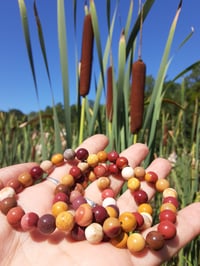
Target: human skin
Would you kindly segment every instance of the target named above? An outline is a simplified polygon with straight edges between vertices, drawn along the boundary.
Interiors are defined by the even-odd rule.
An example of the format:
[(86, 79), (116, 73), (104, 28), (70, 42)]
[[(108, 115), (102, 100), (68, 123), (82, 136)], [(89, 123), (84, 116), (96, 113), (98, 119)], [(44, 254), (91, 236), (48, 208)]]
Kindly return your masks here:
[[(51, 235), (46, 236), (41, 234), (36, 230), (32, 232), (20, 232), (13, 229), (6, 221), (6, 216), (0, 213), (0, 266), (17, 266), (21, 265), (32, 266), (60, 265), (81, 266), (108, 266), (112, 265), (119, 266), (124, 265), (128, 266), (139, 265), (145, 265), (154, 266), (159, 265), (163, 262), (168, 260), (182, 248), (200, 233), (200, 226), (199, 222), (200, 216), (200, 203), (193, 203), (179, 211), (177, 217), (177, 234), (175, 238), (166, 241), (166, 245), (159, 251), (153, 251), (147, 248), (143, 252), (136, 254), (132, 254), (126, 249), (119, 249), (113, 246), (109, 243), (103, 243), (95, 245), (84, 241), (77, 242), (71, 241), (65, 233), (56, 231)], [(55, 185), (48, 180), (39, 184), (28, 188), (19, 194), (18, 204), (24, 208), (25, 212), (34, 211), (40, 215), (50, 212)], [(127, 157), (130, 165), (134, 167), (140, 164), (148, 154), (148, 150), (146, 146), (138, 143), (123, 151), (121, 155)], [(11, 178), (16, 177), (22, 172), (31, 169), (36, 163), (27, 163), (23, 164), (15, 165), (0, 169), (0, 179), (5, 184)], [(108, 139), (103, 135), (94, 135), (84, 141), (80, 147), (84, 147), (91, 153), (96, 153), (106, 147), (108, 143)], [(146, 170), (154, 171), (158, 174), (159, 178), (165, 178), (170, 173), (171, 167), (169, 162), (162, 158), (157, 158), (150, 164)], [(121, 212), (126, 211), (136, 211), (136, 205), (133, 198), (128, 190), (118, 198), (117, 203)], [(97, 203), (101, 203), (101, 195), (94, 181), (86, 190), (85, 196)], [(66, 164), (56, 168), (50, 175), (59, 180), (71, 167)], [(116, 179), (111, 176), (111, 187), (118, 193), (123, 183), (122, 179)], [(155, 193), (153, 188), (142, 182), (142, 187), (148, 194), (149, 198), (153, 197)], [(148, 231), (153, 230), (153, 227), (143, 232), (145, 236)]]

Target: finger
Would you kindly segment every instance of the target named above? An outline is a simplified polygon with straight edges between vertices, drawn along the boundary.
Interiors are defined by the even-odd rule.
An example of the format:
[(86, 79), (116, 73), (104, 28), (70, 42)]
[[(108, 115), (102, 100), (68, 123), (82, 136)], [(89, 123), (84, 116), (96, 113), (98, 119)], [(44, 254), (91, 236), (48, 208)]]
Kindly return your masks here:
[(36, 166), (38, 164), (36, 163), (31, 162), (29, 163), (24, 163), (11, 166), (5, 167), (0, 169), (0, 179), (3, 183), (5, 187), (7, 183), (10, 179), (14, 178), (16, 178), (23, 172), (30, 171), (32, 167)]
[[(144, 160), (148, 153), (148, 149), (146, 145), (139, 143), (138, 143), (131, 146), (125, 150), (119, 155), (127, 158), (130, 166), (135, 167), (138, 165), (140, 165), (143, 160)], [(97, 181), (94, 181), (86, 190), (86, 195), (88, 198), (93, 200), (94, 202), (99, 203), (101, 202), (101, 192), (98, 188), (97, 185)], [(120, 176), (116, 177), (114, 176), (110, 176), (111, 183), (110, 187), (114, 190), (116, 196), (118, 194), (122, 187), (124, 183), (124, 181)]]
[[(164, 247), (159, 251), (153, 251), (149, 250), (148, 252), (144, 252), (144, 253), (140, 255), (142, 256), (144, 261), (152, 262), (151, 263), (147, 265), (152, 266), (161, 265), (162, 262), (167, 261), (173, 256), (182, 248), (200, 234), (200, 226), (199, 222), (200, 214), (199, 216), (200, 210), (200, 203), (192, 203), (192, 204), (179, 211), (177, 217), (177, 222), (176, 224), (177, 228), (177, 232), (176, 237), (171, 240), (166, 240), (166, 243)], [(133, 259), (137, 266), (137, 260), (139, 264), (140, 260), (141, 262), (141, 257), (135, 257), (134, 255)], [(155, 231), (156, 227), (155, 225), (155, 227), (145, 231), (144, 237), (150, 231), (154, 229)]]
[[(154, 171), (158, 176), (158, 178), (166, 178), (170, 172), (171, 168), (171, 166), (169, 162), (165, 159), (161, 158), (157, 158), (152, 162), (146, 170), (146, 172), (150, 171)], [(119, 205), (120, 211), (134, 211), (137, 209), (137, 205), (132, 194), (131, 193), (129, 189), (123, 193), (119, 198), (117, 202), (118, 207)], [(145, 191), (147, 193), (149, 201), (152, 198), (155, 193), (155, 188), (152, 186), (151, 186), (144, 181), (142, 181), (141, 184), (141, 189)]]

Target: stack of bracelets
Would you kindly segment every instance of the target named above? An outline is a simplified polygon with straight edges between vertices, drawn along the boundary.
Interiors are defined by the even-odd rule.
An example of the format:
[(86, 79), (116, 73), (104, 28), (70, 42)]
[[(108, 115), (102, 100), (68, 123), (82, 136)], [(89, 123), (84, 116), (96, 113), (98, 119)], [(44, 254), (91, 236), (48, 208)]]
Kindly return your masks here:
[[(86, 240), (92, 244), (97, 244), (101, 242), (109, 242), (117, 248), (127, 248), (132, 253), (139, 252), (148, 247), (153, 250), (159, 250), (163, 248), (166, 240), (176, 237), (176, 217), (178, 206), (177, 193), (174, 189), (170, 187), (169, 181), (165, 179), (159, 179), (156, 173), (152, 171), (147, 172), (142, 166), (138, 166), (133, 169), (129, 164), (127, 158), (121, 156), (115, 151), (108, 152), (104, 151), (100, 151), (96, 154), (90, 154), (85, 148), (80, 148), (76, 151), (69, 149), (65, 150), (63, 154), (59, 153), (52, 156), (51, 160), (42, 161), (40, 165), (34, 167), (28, 172), (20, 174), (17, 178), (9, 180), (6, 184), (0, 183), (0, 210), (6, 217), (9, 224), (14, 228), (26, 232), (36, 230), (45, 235), (52, 234), (55, 230), (60, 230), (64, 232), (74, 240), (79, 241)], [(36, 184), (44, 180), (48, 180), (55, 183), (55, 189), (51, 212), (40, 216), (34, 212), (25, 213), (22, 207), (17, 204), (17, 195), (25, 188)], [(110, 175), (119, 178), (123, 178), (135, 201), (138, 206), (136, 212), (125, 211), (120, 213), (117, 203), (117, 199), (115, 194), (111, 187)], [(159, 224), (144, 237), (142, 233), (144, 230), (151, 227), (153, 222), (153, 209), (149, 202), (148, 195), (141, 187), (141, 181), (145, 181), (150, 185), (154, 187), (157, 191), (162, 193), (162, 204), (159, 211)], [(101, 194), (102, 204), (97, 204), (84, 196), (84, 189), (95, 180)], [(71, 166), (69, 173), (64, 175), (59, 181), (49, 175), (56, 168), (68, 162)]]

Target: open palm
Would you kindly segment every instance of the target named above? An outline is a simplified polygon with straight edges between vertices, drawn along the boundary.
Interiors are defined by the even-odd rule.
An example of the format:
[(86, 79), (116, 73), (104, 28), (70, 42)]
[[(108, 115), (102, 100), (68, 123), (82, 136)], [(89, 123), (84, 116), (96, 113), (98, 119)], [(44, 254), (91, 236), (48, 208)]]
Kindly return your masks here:
[[(128, 266), (137, 265), (147, 265), (152, 266), (159, 265), (164, 261), (169, 260), (182, 247), (200, 233), (200, 227), (199, 223), (200, 203), (194, 203), (179, 212), (177, 216), (177, 234), (174, 239), (166, 241), (166, 246), (159, 251), (152, 251), (146, 248), (142, 253), (136, 254), (132, 254), (126, 249), (119, 249), (113, 246), (109, 243), (91, 244), (86, 241), (75, 242), (69, 239), (63, 232), (59, 231), (54, 232), (51, 236), (42, 235), (36, 230), (32, 232), (20, 232), (16, 231), (7, 223), (5, 215), (0, 212), (0, 266), (36, 265), (40, 266), (50, 265), (91, 266), (108, 266), (112, 265), (119, 266), (124, 265)], [(28, 188), (19, 194), (19, 199), (18, 204), (22, 206), (25, 212), (34, 211), (40, 215), (50, 212), (55, 185), (48, 180), (39, 184)], [(139, 165), (144, 159), (149, 151), (144, 144), (136, 144), (123, 151), (121, 155), (125, 156), (132, 167)], [(90, 153), (95, 153), (107, 147), (108, 141), (104, 135), (96, 135), (89, 138), (82, 143), (81, 147), (85, 147)], [(18, 174), (33, 167), (34, 163), (27, 163), (4, 168), (0, 170), (0, 178), (4, 184), (12, 177), (17, 177)], [(169, 173), (171, 168), (169, 162), (161, 157), (152, 162), (148, 169), (156, 172), (160, 178), (165, 178)], [(128, 190), (120, 196), (117, 202), (121, 212), (126, 211), (136, 211), (136, 205), (133, 198)], [(86, 190), (86, 197), (98, 203), (101, 203), (101, 195), (94, 181)], [(51, 176), (59, 180), (71, 166), (65, 165), (55, 169)], [(117, 194), (121, 188), (123, 181), (111, 177), (111, 185)], [(142, 182), (142, 186), (148, 194), (149, 198), (153, 197), (155, 192), (153, 188)], [(151, 227), (148, 231), (153, 229)]]

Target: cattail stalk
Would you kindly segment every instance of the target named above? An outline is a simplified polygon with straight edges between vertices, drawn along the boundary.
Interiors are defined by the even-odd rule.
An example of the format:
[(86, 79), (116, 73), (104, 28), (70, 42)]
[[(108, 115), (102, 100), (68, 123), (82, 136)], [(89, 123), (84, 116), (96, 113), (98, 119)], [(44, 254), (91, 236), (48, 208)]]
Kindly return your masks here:
[(107, 117), (110, 122), (112, 122), (113, 106), (113, 83), (112, 70), (112, 66), (109, 66), (107, 70), (107, 89), (106, 106), (106, 111)]
[(145, 84), (146, 70), (146, 66), (144, 62), (140, 59), (133, 63), (132, 68), (132, 82), (130, 100), (130, 116), (131, 120), (130, 121), (131, 133), (136, 134), (141, 129), (143, 121), (144, 105), (144, 96)]
[(91, 14), (87, 14), (84, 19), (83, 31), (82, 40), (82, 51), (81, 58), (80, 77), (80, 86), (79, 91), (81, 96), (85, 97), (89, 92), (90, 86), (91, 77), (92, 63), (93, 50), (94, 34), (92, 24)]

